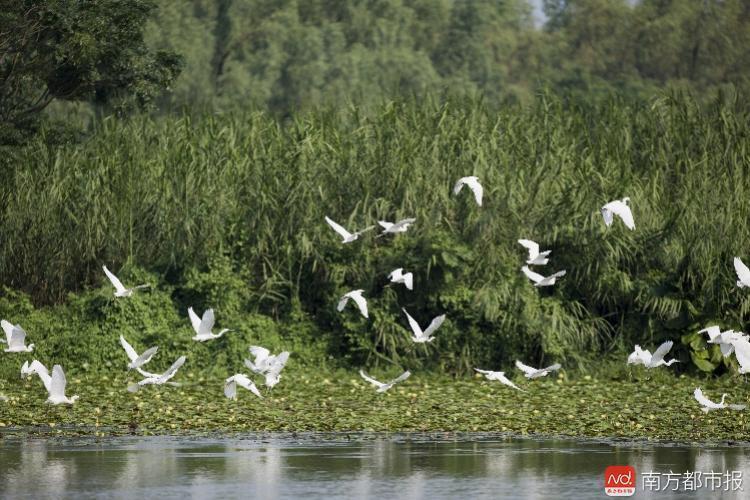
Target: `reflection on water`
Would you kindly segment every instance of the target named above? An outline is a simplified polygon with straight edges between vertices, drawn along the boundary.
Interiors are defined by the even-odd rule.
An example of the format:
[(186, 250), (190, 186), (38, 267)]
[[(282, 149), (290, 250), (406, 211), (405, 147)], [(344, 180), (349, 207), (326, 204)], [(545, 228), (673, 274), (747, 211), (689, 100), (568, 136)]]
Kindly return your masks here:
[[(709, 448), (705, 449), (673, 446), (616, 445), (558, 440), (526, 440), (480, 435), (451, 440), (430, 441), (418, 436), (356, 436), (350, 441), (337, 436), (280, 437), (264, 436), (190, 439), (165, 437), (67, 440), (26, 440), (0, 439), (0, 498), (101, 497), (281, 498), (303, 495), (307, 498), (451, 498), (464, 497), (582, 498), (603, 496), (603, 471), (607, 465), (633, 465), (637, 472), (741, 471), (750, 493), (750, 447)], [(639, 479), (637, 497), (671, 498), (670, 491), (651, 493), (642, 491)], [(723, 499), (748, 497), (745, 492), (723, 495)], [(707, 489), (692, 494), (696, 499), (710, 496)]]

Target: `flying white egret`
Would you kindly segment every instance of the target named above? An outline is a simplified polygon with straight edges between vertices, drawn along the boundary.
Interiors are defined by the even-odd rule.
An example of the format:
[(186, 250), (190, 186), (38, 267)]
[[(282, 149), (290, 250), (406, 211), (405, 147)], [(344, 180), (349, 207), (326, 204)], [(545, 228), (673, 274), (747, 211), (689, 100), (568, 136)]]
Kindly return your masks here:
[(534, 282), (534, 286), (539, 287), (546, 286), (550, 286), (554, 285), (558, 278), (563, 276), (566, 274), (566, 270), (559, 271), (553, 274), (546, 277), (530, 270), (528, 266), (523, 266), (521, 269), (524, 274), (532, 281)]
[(268, 370), (264, 373), (265, 379), (265, 385), (270, 388), (272, 388), (277, 385), (281, 377), (280, 373), (287, 363), (290, 353), (285, 350), (278, 355), (270, 357)]
[(453, 190), (454, 195), (458, 195), (462, 189), (464, 185), (468, 186), (472, 191), (476, 202), (478, 206), (482, 205), (483, 192), (483, 188), (476, 176), (467, 176), (459, 179), (455, 184)]
[(403, 283), (408, 290), (413, 290), (413, 275), (411, 272), (403, 273), (403, 268), (397, 268), (391, 272), (388, 276), (392, 283)]
[(742, 261), (739, 257), (735, 257), (733, 261), (738, 280), (736, 283), (739, 288), (750, 287), (750, 270)]
[(255, 356), (255, 360), (245, 359), (244, 363), (250, 370), (257, 374), (265, 375), (265, 385), (269, 387), (275, 386), (278, 382), (280, 378), (280, 373), (286, 364), (290, 354), (288, 351), (283, 351), (277, 355), (271, 355), (269, 350), (260, 346), (251, 346), (249, 349), (252, 355)]
[(34, 344), (25, 345), (26, 332), (19, 324), (13, 325), (9, 322), (3, 319), (4, 320), (0, 320), (0, 325), (4, 331), (7, 341), (8, 347), (3, 351), (8, 352), (33, 352)]
[(701, 388), (696, 388), (694, 392), (694, 397), (702, 407), (701, 410), (706, 413), (712, 410), (724, 409), (726, 408), (734, 410), (744, 410), (747, 405), (739, 404), (726, 404), (724, 401), (728, 394), (722, 394), (721, 401), (716, 403), (708, 399), (702, 392)]
[(621, 200), (616, 200), (608, 203), (601, 207), (601, 212), (606, 226), (611, 226), (614, 219), (614, 215), (617, 215), (629, 229), (633, 230), (635, 229), (635, 225), (632, 213), (629, 206), (630, 198), (626, 197)]
[(158, 350), (158, 347), (151, 347), (139, 355), (134, 349), (126, 340), (123, 335), (120, 335), (120, 342), (130, 361), (127, 366), (129, 370), (136, 368), (141, 367), (149, 362)]
[(243, 387), (262, 399), (263, 397), (253, 381), (251, 381), (245, 374), (235, 374), (225, 380), (224, 391), (225, 396), (230, 399), (236, 399), (237, 390), (237, 386)]
[(106, 275), (112, 284), (115, 288), (114, 297), (128, 297), (132, 295), (134, 291), (139, 289), (148, 288), (149, 286), (148, 284), (144, 284), (136, 286), (130, 288), (126, 288), (118, 278), (104, 265), (102, 267)]
[(191, 306), (188, 310), (189, 316), (192, 326), (196, 333), (196, 335), (192, 337), (192, 340), (203, 342), (221, 337), (226, 333), (232, 331), (231, 329), (223, 329), (217, 334), (213, 334), (212, 331), (215, 321), (214, 313), (213, 309), (208, 309), (204, 311), (202, 318), (199, 318)]
[(701, 330), (697, 333), (707, 333), (709, 337), (707, 343), (719, 345), (723, 356), (728, 357), (734, 350), (734, 341), (738, 338), (743, 336), (742, 333), (731, 330), (721, 331), (719, 326), (714, 325)]
[(474, 368), (475, 371), (479, 373), (484, 375), (487, 380), (494, 381), (498, 381), (503, 384), (523, 392), (527, 392), (517, 386), (505, 376), (504, 372), (500, 371), (499, 372)]
[(400, 376), (386, 383), (383, 383), (373, 378), (368, 375), (362, 370), (360, 370), (359, 373), (362, 378), (377, 388), (376, 392), (380, 393), (384, 392), (388, 390), (396, 384), (405, 380), (412, 374), (408, 371), (403, 372)]
[(673, 359), (668, 362), (664, 361), (664, 357), (673, 346), (673, 341), (666, 341), (659, 346), (654, 352), (653, 354), (648, 350), (641, 349), (640, 345), (635, 345), (634, 352), (629, 355), (627, 360), (627, 364), (641, 364), (648, 368), (655, 368), (661, 366), (670, 366), (679, 360)]
[(386, 221), (378, 221), (378, 223), (384, 230), (378, 237), (388, 234), (403, 233), (407, 231), (409, 226), (415, 222), (417, 218), (407, 218), (394, 223)]
[(60, 404), (73, 404), (79, 397), (77, 394), (70, 397), (65, 397), (65, 390), (67, 383), (65, 375), (61, 366), (59, 365), (53, 365), (51, 380), (48, 390), (49, 395), (47, 402), (55, 405)]
[(537, 369), (524, 364), (516, 359), (515, 365), (519, 370), (523, 371), (526, 378), (533, 379), (542, 377), (546, 376), (553, 371), (559, 370), (562, 366), (559, 364), (554, 364), (548, 367), (540, 369)]
[(343, 295), (338, 303), (337, 309), (340, 313), (344, 308), (349, 300), (349, 299), (353, 300), (359, 309), (362, 315), (366, 318), (368, 318), (368, 313), (367, 302), (365, 298), (362, 294), (365, 291), (362, 289), (358, 289), (349, 292)]
[(128, 392), (135, 392), (145, 385), (161, 385), (167, 383), (171, 385), (179, 385), (174, 383), (168, 382), (171, 378), (173, 378), (178, 370), (186, 361), (186, 356), (180, 356), (164, 373), (160, 374), (147, 372), (139, 368), (135, 369), (145, 377), (145, 378), (135, 384), (131, 384), (128, 388)]
[(369, 226), (359, 231), (352, 233), (348, 231), (343, 227), (328, 217), (326, 215), (325, 219), (329, 226), (335, 230), (342, 238), (342, 243), (349, 243), (354, 241), (358, 239), (360, 235), (375, 228), (375, 226)]
[(48, 369), (43, 364), (36, 360), (33, 360), (30, 365), (26, 360), (21, 368), (21, 372), (22, 378), (26, 378), (34, 374), (38, 375), (44, 386), (47, 391), (50, 392), (51, 378)]
[(531, 240), (525, 239), (519, 239), (518, 243), (528, 249), (528, 258), (525, 262), (529, 265), (546, 265), (549, 261), (548, 257), (552, 250), (548, 250), (541, 252), (539, 250), (539, 245), (535, 242)]
[(249, 349), (250, 352), (255, 358), (254, 362), (248, 359), (244, 360), (245, 365), (252, 371), (257, 374), (265, 373), (269, 368), (269, 358), (271, 355), (269, 350), (260, 346), (250, 346)]
[(422, 329), (415, 319), (411, 317), (404, 307), (402, 310), (406, 315), (413, 333), (412, 340), (416, 343), (421, 343), (430, 342), (435, 338), (431, 335), (442, 325), (446, 317), (445, 314), (435, 317), (424, 331)]

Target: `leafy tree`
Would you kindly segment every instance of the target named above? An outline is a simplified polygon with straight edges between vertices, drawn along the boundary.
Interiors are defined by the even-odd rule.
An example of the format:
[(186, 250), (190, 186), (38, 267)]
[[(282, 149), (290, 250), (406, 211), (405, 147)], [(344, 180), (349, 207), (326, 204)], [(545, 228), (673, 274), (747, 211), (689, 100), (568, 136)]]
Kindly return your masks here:
[(177, 77), (182, 61), (176, 54), (164, 51), (152, 52), (145, 45), (142, 34), (144, 24), (155, 7), (153, 2), (145, 0), (82, 0), (74, 2), (62, 0), (0, 0), (0, 143), (9, 144), (21, 142), (37, 129), (45, 108), (54, 100), (85, 101), (111, 105), (120, 110), (130, 104), (147, 105)]

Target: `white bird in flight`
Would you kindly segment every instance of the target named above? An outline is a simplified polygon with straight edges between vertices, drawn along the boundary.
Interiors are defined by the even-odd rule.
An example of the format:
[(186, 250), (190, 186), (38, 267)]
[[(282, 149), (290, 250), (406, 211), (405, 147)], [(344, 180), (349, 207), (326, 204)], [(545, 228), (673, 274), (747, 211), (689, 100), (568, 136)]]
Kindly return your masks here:
[(404, 307), (402, 310), (406, 315), (413, 334), (412, 339), (415, 343), (420, 343), (431, 342), (434, 338), (432, 334), (440, 327), (446, 318), (445, 314), (435, 317), (424, 331), (422, 329), (415, 319), (411, 317)]
[(391, 272), (388, 276), (392, 283), (403, 283), (408, 290), (413, 290), (413, 273), (409, 272), (403, 274), (403, 268), (397, 268)]
[(698, 333), (707, 333), (709, 337), (707, 343), (719, 345), (723, 356), (728, 357), (734, 350), (734, 342), (744, 334), (731, 330), (721, 331), (719, 326), (713, 325), (699, 331)]
[(454, 195), (458, 195), (462, 189), (464, 185), (468, 186), (472, 191), (476, 202), (478, 206), (482, 206), (483, 188), (476, 176), (467, 176), (459, 179), (455, 184), (453, 190)]
[(136, 286), (130, 288), (126, 288), (118, 278), (104, 265), (102, 267), (106, 275), (112, 284), (115, 288), (114, 297), (128, 297), (132, 295), (134, 291), (139, 289), (148, 288), (149, 286), (148, 284), (144, 284)]
[(161, 374), (147, 372), (139, 368), (135, 368), (139, 373), (145, 377), (145, 378), (135, 384), (128, 385), (128, 392), (135, 392), (145, 385), (161, 385), (168, 383), (171, 385), (180, 385), (169, 381), (170, 379), (174, 377), (179, 368), (186, 362), (186, 356), (180, 356), (165, 372)]
[(25, 345), (26, 332), (19, 324), (13, 325), (4, 319), (0, 321), (0, 325), (4, 331), (7, 341), (8, 347), (3, 351), (8, 352), (33, 352), (34, 344)]
[(70, 397), (65, 397), (65, 392), (67, 381), (61, 365), (54, 365), (53, 367), (51, 379), (49, 387), (46, 387), (49, 394), (47, 402), (55, 405), (60, 404), (73, 404), (79, 397), (77, 394)]
[(538, 378), (546, 376), (553, 371), (559, 370), (562, 366), (559, 364), (554, 364), (548, 367), (540, 369), (537, 369), (524, 364), (516, 359), (515, 366), (524, 373), (525, 378), (533, 379)]
[(368, 318), (368, 313), (367, 302), (365, 298), (362, 294), (365, 291), (362, 289), (357, 289), (359, 290), (354, 290), (347, 293), (342, 296), (338, 303), (337, 309), (340, 313), (344, 308), (349, 300), (349, 299), (353, 300), (359, 309), (362, 315), (366, 318)]
[(44, 386), (47, 391), (50, 392), (51, 378), (48, 369), (43, 364), (36, 360), (33, 360), (30, 365), (26, 360), (21, 368), (21, 372), (22, 378), (26, 378), (34, 374), (38, 375)]
[(504, 372), (500, 371), (495, 371), (485, 370), (474, 368), (475, 371), (479, 373), (484, 375), (487, 380), (494, 381), (498, 381), (503, 384), (523, 392), (527, 392), (517, 386), (505, 376)]
[(269, 363), (269, 369), (264, 373), (265, 381), (264, 383), (267, 387), (272, 388), (277, 385), (281, 377), (280, 373), (287, 363), (290, 353), (286, 351), (282, 351), (278, 356), (273, 356)]
[(272, 357), (269, 350), (260, 346), (250, 346), (249, 349), (250, 353), (255, 357), (254, 361), (247, 359), (244, 360), (245, 365), (252, 371), (257, 374), (264, 374), (270, 367), (269, 358)]
[(141, 367), (149, 362), (156, 353), (159, 347), (151, 347), (139, 355), (134, 349), (126, 340), (123, 335), (120, 335), (120, 342), (130, 361), (127, 366), (128, 370)]
[(611, 226), (614, 219), (614, 215), (617, 215), (629, 229), (633, 230), (635, 229), (635, 225), (632, 213), (629, 206), (630, 198), (626, 197), (621, 200), (616, 200), (608, 203), (601, 207), (601, 212), (606, 226)]
[(378, 237), (388, 234), (403, 233), (407, 231), (409, 226), (415, 222), (417, 218), (407, 218), (394, 223), (386, 221), (378, 221), (378, 223), (384, 230)]
[(202, 318), (199, 318), (191, 306), (188, 311), (188, 312), (192, 326), (196, 333), (196, 335), (192, 337), (192, 340), (203, 342), (221, 337), (226, 333), (232, 331), (231, 329), (223, 329), (217, 334), (213, 334), (212, 331), (215, 321), (214, 313), (213, 309), (208, 309), (204, 311)]
[(673, 341), (670, 340), (663, 343), (655, 350), (653, 354), (648, 350), (643, 350), (639, 345), (635, 345), (634, 352), (629, 355), (627, 360), (627, 364), (641, 364), (648, 368), (655, 368), (661, 366), (670, 366), (679, 360), (673, 359), (668, 362), (664, 361), (664, 357), (673, 346)]
[(375, 226), (369, 226), (359, 231), (352, 233), (348, 231), (343, 227), (328, 217), (326, 215), (325, 219), (329, 226), (335, 230), (342, 238), (342, 243), (349, 243), (354, 241), (358, 239), (360, 235), (375, 228)]
[(702, 407), (701, 410), (706, 413), (712, 410), (724, 409), (726, 408), (734, 410), (744, 410), (747, 405), (739, 404), (726, 404), (724, 401), (728, 394), (722, 394), (721, 401), (716, 403), (708, 399), (702, 392), (701, 388), (696, 388), (694, 392), (694, 397)]
[(360, 370), (359, 373), (362, 378), (377, 388), (376, 392), (380, 393), (384, 392), (388, 390), (396, 384), (405, 380), (412, 374), (408, 371), (403, 372), (400, 376), (386, 383), (381, 382), (373, 378), (368, 375), (362, 370)]
[(265, 385), (269, 387), (274, 387), (279, 381), (280, 377), (280, 373), (287, 363), (290, 353), (287, 351), (283, 351), (277, 355), (271, 355), (269, 350), (260, 346), (251, 346), (249, 349), (252, 355), (255, 356), (255, 360), (245, 359), (244, 363), (253, 373), (265, 375)]
[(532, 281), (534, 282), (534, 286), (539, 287), (546, 286), (550, 286), (554, 285), (558, 278), (563, 276), (566, 274), (566, 270), (559, 271), (553, 274), (546, 277), (540, 274), (530, 270), (528, 266), (523, 266), (521, 269), (524, 274)]
[(224, 389), (224, 393), (227, 398), (235, 400), (237, 392), (237, 386), (243, 387), (262, 399), (263, 397), (253, 381), (251, 381), (245, 374), (235, 374), (225, 380)]
[(736, 283), (739, 288), (750, 287), (750, 270), (742, 261), (739, 257), (735, 257), (733, 261), (738, 280)]
[(546, 265), (549, 261), (548, 257), (552, 250), (548, 250), (541, 252), (539, 250), (539, 245), (535, 242), (531, 240), (525, 239), (519, 239), (518, 243), (528, 249), (528, 258), (525, 262), (529, 265)]

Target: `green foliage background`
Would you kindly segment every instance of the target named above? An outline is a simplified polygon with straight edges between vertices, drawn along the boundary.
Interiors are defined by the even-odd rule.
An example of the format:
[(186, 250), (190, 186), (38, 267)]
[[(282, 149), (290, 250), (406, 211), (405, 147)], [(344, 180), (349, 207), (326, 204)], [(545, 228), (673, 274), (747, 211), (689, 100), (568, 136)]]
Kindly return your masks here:
[[(497, 114), (478, 100), (412, 100), (388, 103), (366, 114), (356, 107), (299, 114), (283, 124), (267, 113), (247, 112), (191, 117), (102, 121), (84, 145), (50, 148), (43, 137), (16, 152), (13, 169), (4, 170), (0, 208), (0, 280), (7, 286), (0, 301), (0, 316), (24, 324), (41, 357), (98, 370), (124, 359), (116, 342), (120, 332), (140, 348), (158, 343), (165, 367), (182, 351), (203, 369), (225, 371), (239, 366), (251, 342), (293, 350), (301, 363), (437, 368), (458, 374), (477, 366), (505, 367), (517, 357), (538, 363), (561, 359), (570, 369), (612, 352), (622, 354), (636, 342), (648, 347), (669, 338), (676, 340), (712, 322), (741, 330), (747, 320), (750, 298), (735, 286), (732, 256), (744, 256), (749, 231), (748, 116), (741, 103), (726, 99), (703, 108), (679, 93), (648, 102), (615, 100), (579, 106), (545, 94), (531, 106), (509, 105)], [(568, 275), (551, 289), (536, 290), (519, 271), (526, 255), (517, 238), (532, 238), (553, 252), (544, 272), (567, 268)], [(372, 233), (346, 246), (324, 222), (325, 214), (352, 228), (414, 215), (418, 223), (404, 235), (375, 239)], [(237, 329), (217, 342), (193, 343), (185, 309), (215, 307), (219, 326)], [(598, 210), (602, 203), (629, 195), (638, 229), (631, 232), (618, 223), (606, 230)], [(413, 346), (401, 306), (422, 323), (443, 312), (448, 318), (431, 345)], [(100, 267), (104, 263), (128, 283), (152, 283), (155, 289), (116, 301)], [(486, 190), (484, 207), (478, 208), (468, 193), (453, 197), (450, 190), (458, 176), (478, 174)], [(353, 288), (364, 288), (372, 316), (367, 321), (352, 310), (334, 311), (339, 296)], [(415, 290), (388, 286), (387, 274), (398, 266), (415, 273)], [(18, 366), (3, 357), (2, 374), (16, 378)], [(692, 339), (675, 354), (687, 362)]]
[[(675, 355), (706, 373), (734, 368), (694, 332), (710, 323), (742, 330), (750, 307), (748, 296), (735, 288), (731, 257), (744, 256), (748, 230), (748, 73), (750, 66), (750, 4), (739, 0), (545, 0), (546, 24), (537, 27), (525, 0), (193, 0), (78, 2), (74, 10), (58, 0), (0, 1), (0, 183), (0, 316), (24, 324), (40, 358), (95, 371), (123, 361), (116, 339), (122, 332), (139, 348), (158, 343), (164, 367), (185, 351), (198, 368), (219, 374), (239, 366), (250, 342), (294, 350), (300, 363), (438, 368), (459, 375), (478, 365), (500, 367), (519, 357), (538, 364), (557, 359), (580, 369), (602, 356), (621, 356), (637, 342), (648, 348), (666, 339), (682, 340)], [(535, 290), (519, 272), (524, 256), (519, 237), (533, 238), (554, 252), (547, 270), (568, 269), (568, 275), (552, 289)], [(324, 222), (325, 214), (352, 228), (413, 215), (418, 223), (404, 236), (374, 239), (372, 234), (344, 247)], [(219, 325), (237, 330), (218, 342), (192, 343), (185, 309), (215, 307)], [(638, 230), (605, 229), (598, 211), (603, 203), (625, 195), (632, 199)], [(423, 324), (444, 311), (448, 317), (434, 344), (416, 347), (410, 342), (401, 306)], [(155, 288), (125, 301), (114, 301), (100, 269), (105, 262), (127, 282), (149, 281)], [(459, 176), (478, 174), (487, 190), (485, 207), (478, 209), (468, 195), (453, 197), (449, 190)], [(334, 312), (339, 295), (363, 287), (373, 312), (368, 322), (352, 311)], [(397, 266), (416, 273), (415, 291), (388, 286), (386, 275)], [(19, 356), (2, 356), (0, 375), (17, 378)], [(151, 110), (130, 115), (133, 100)]]

